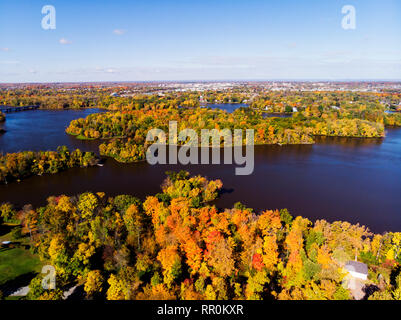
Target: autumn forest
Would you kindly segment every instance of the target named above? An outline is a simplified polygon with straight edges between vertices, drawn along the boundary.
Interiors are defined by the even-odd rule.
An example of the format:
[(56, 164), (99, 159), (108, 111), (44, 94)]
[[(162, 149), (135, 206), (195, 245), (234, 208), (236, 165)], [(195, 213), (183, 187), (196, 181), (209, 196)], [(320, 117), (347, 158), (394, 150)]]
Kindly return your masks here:
[[(323, 300), (352, 300), (356, 294), (347, 288), (349, 277), (345, 266), (347, 262), (356, 260), (368, 266), (366, 300), (401, 300), (401, 232), (394, 230), (379, 234), (370, 231), (369, 227), (344, 221), (311, 220), (294, 214), (285, 208), (272, 209), (267, 202), (263, 211), (257, 211), (244, 205), (246, 199), (238, 199), (233, 207), (223, 208), (214, 205), (224, 190), (224, 181), (184, 171), (167, 171), (159, 180), (160, 192), (141, 198), (133, 194), (110, 195), (89, 190), (81, 194), (52, 194), (42, 207), (26, 203), (23, 207), (7, 201), (0, 204), (0, 223), (7, 232), (0, 233), (0, 239), (8, 246), (0, 249), (0, 269), (2, 264), (1, 255), (23, 244), (27, 247), (24, 253), (42, 265), (55, 267), (57, 288), (51, 290), (43, 289), (42, 282), (44, 275), (36, 269), (28, 284), (29, 292), (21, 299), (36, 300), (62, 300), (70, 288), (81, 287), (81, 299), (108, 300)], [(39, 105), (41, 110), (63, 110), (97, 108), (102, 111), (72, 120), (63, 130), (72, 139), (97, 143), (98, 152), (77, 149), (73, 150), (61, 145), (55, 150), (24, 150), (0, 154), (0, 185), (23, 184), (34, 176), (56, 175), (74, 169), (101, 166), (104, 161), (116, 161), (122, 165), (144, 161), (147, 147), (146, 134), (152, 128), (168, 129), (169, 121), (178, 121), (178, 130), (189, 127), (199, 133), (203, 129), (254, 129), (256, 145), (314, 145), (319, 137), (339, 137), (362, 140), (385, 139), (387, 128), (401, 127), (401, 93), (391, 90), (379, 92), (332, 91), (269, 91), (247, 85), (233, 89), (158, 93), (152, 88), (126, 95), (130, 87), (86, 86), (75, 87), (58, 87), (52, 88), (36, 86), (13, 89), (5, 88), (0, 89), (0, 101), (7, 106)], [(226, 103), (247, 105), (230, 112), (208, 106)], [(7, 298), (7, 284), (13, 281), (11, 276), (0, 283), (0, 299)], [(0, 112), (0, 122), (5, 125), (13, 115)], [(0, 136), (7, 139), (8, 131)]]

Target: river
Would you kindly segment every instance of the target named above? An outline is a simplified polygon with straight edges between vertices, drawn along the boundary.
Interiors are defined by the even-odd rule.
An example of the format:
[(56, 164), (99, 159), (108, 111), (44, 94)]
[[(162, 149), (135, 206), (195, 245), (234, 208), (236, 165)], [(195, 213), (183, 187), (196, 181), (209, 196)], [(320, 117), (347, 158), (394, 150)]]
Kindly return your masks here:
[[(232, 207), (235, 202), (239, 201), (258, 211), (265, 209), (286, 208), (295, 216), (301, 215), (312, 220), (323, 219), (330, 221), (340, 220), (367, 225), (373, 232), (401, 231), (401, 129), (388, 129), (386, 139), (366, 139), (320, 138), (316, 145), (282, 146), (255, 146), (255, 170), (251, 176), (235, 176), (234, 165), (197, 165), (183, 166), (161, 165), (151, 166), (145, 162), (130, 164), (121, 164), (109, 158), (103, 167), (77, 168), (53, 175), (36, 176), (20, 182), (7, 185), (0, 185), (0, 203), (7, 201), (20, 206), (27, 203), (37, 206), (45, 204), (47, 196), (61, 194), (74, 195), (87, 191), (102, 191), (111, 196), (119, 194), (131, 194), (143, 199), (147, 195), (158, 193), (165, 171), (186, 169), (193, 174), (201, 174), (213, 179), (219, 178), (223, 181), (224, 190), (219, 200), (214, 203), (220, 208)], [(66, 145), (70, 148), (97, 151), (98, 141), (81, 141), (65, 134), (64, 129), (72, 119), (83, 117), (99, 110), (94, 109), (81, 111), (68, 110), (58, 111), (39, 110), (8, 114), (4, 128), (8, 131), (0, 137), (0, 151), (4, 153), (25, 150), (43, 150), (54, 149), (59, 145)]]

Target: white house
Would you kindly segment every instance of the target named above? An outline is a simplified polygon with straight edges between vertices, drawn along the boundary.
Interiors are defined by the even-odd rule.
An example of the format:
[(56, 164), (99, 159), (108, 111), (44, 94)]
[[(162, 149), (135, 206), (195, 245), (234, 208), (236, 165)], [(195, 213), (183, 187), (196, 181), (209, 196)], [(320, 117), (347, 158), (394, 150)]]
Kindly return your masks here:
[(295, 107), (293, 107), (292, 110), (292, 112), (298, 112), (298, 109)]
[(348, 261), (345, 266), (345, 268), (349, 273), (349, 274), (355, 278), (357, 278), (363, 280), (367, 280), (368, 272), (368, 268), (366, 264), (360, 262), (354, 261)]

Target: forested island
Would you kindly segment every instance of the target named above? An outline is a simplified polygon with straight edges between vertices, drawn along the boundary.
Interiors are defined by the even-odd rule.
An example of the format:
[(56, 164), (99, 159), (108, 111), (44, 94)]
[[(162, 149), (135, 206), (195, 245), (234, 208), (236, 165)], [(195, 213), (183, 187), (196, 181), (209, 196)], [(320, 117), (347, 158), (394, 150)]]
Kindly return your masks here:
[[(80, 139), (110, 139), (100, 146), (100, 154), (112, 157), (121, 162), (132, 162), (144, 159), (146, 147), (145, 140), (148, 129), (157, 128), (167, 131), (169, 121), (177, 121), (180, 128), (190, 128), (195, 130), (199, 133), (201, 129), (251, 129), (255, 130), (255, 144), (313, 144), (316, 136), (356, 137), (361, 138), (383, 138), (385, 134), (384, 125), (401, 126), (401, 114), (385, 114), (385, 108), (379, 104), (372, 104), (369, 108), (365, 105), (371, 100), (370, 96), (365, 97), (366, 101), (342, 106), (332, 105), (330, 103), (339, 103), (319, 94), (314, 96), (319, 102), (307, 106), (303, 105), (313, 99), (306, 93), (301, 102), (295, 103), (291, 102), (294, 97), (286, 97), (288, 106), (297, 105), (290, 108), (292, 117), (283, 118), (274, 116), (275, 113), (279, 113), (286, 110), (283, 103), (273, 102), (264, 97), (254, 101), (249, 108), (240, 108), (231, 113), (216, 109), (212, 110), (205, 108), (163, 108), (165, 107), (137, 110), (128, 107), (121, 111), (90, 115), (85, 119), (78, 119), (72, 121), (66, 132)], [(274, 115), (265, 118), (270, 113)], [(274, 103), (275, 108), (269, 107)]]

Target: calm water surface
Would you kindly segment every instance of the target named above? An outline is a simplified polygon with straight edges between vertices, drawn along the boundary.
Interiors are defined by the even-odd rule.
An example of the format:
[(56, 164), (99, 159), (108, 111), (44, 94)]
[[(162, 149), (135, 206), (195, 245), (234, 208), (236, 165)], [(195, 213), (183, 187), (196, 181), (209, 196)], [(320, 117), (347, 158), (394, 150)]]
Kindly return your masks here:
[[(320, 139), (318, 144), (310, 146), (255, 146), (255, 170), (251, 176), (235, 176), (235, 165), (203, 165), (175, 166), (163, 165), (151, 166), (144, 162), (132, 164), (121, 164), (111, 159), (107, 160), (104, 167), (77, 168), (54, 175), (32, 177), (20, 183), (15, 183), (0, 186), (0, 202), (8, 201), (20, 205), (31, 203), (35, 205), (44, 205), (48, 196), (62, 194), (73, 195), (88, 191), (103, 191), (111, 196), (119, 194), (132, 194), (143, 199), (146, 195), (159, 193), (165, 170), (187, 169), (193, 174), (201, 174), (213, 179), (220, 178), (224, 185), (224, 191), (216, 205), (221, 208), (230, 207), (238, 200), (257, 210), (281, 208), (288, 208), (293, 215), (301, 215), (312, 220), (325, 219), (329, 221), (342, 220), (366, 225), (375, 232), (392, 231), (401, 231), (401, 129), (389, 129), (386, 139), (348, 139), (332, 138)], [(54, 149), (59, 145), (66, 145), (71, 148), (97, 150), (97, 141), (80, 141), (66, 135), (64, 131), (70, 120), (95, 112), (97, 110), (67, 111), (34, 111), (9, 114), (5, 128), (8, 132), (0, 137), (0, 152), (11, 152), (28, 149)]]
[(71, 120), (84, 117), (90, 114), (95, 113), (103, 112), (103, 110), (95, 109), (86, 109), (82, 110), (38, 110), (13, 113), (6, 114), (6, 122), (0, 125), (6, 130), (6, 134), (0, 135), (0, 152), (15, 152), (29, 150), (37, 151), (38, 150), (54, 150), (61, 145), (65, 145), (71, 148), (85, 148), (85, 150), (97, 151), (97, 144), (90, 141), (80, 141), (64, 133)]

